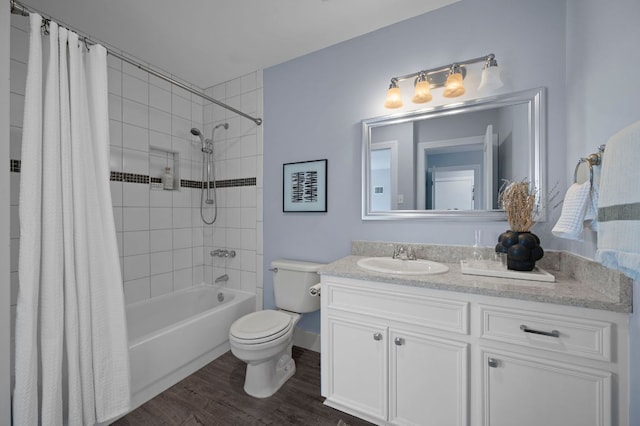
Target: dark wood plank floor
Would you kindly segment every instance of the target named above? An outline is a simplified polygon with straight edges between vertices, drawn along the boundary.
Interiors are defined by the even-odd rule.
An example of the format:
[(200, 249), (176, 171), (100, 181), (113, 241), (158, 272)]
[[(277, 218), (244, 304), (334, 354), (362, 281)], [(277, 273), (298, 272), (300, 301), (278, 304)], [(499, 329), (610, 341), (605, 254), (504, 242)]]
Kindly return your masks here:
[(296, 362), (297, 372), (276, 394), (269, 398), (259, 399), (248, 396), (243, 389), (245, 368), (246, 364), (235, 358), (230, 351), (114, 423), (117, 426), (156, 426), (167, 425), (194, 426), (198, 425), (213, 426), (278, 425), (332, 426), (341, 425), (357, 426), (370, 425), (369, 423), (321, 404), (324, 399), (320, 395), (320, 354), (294, 346), (292, 355)]

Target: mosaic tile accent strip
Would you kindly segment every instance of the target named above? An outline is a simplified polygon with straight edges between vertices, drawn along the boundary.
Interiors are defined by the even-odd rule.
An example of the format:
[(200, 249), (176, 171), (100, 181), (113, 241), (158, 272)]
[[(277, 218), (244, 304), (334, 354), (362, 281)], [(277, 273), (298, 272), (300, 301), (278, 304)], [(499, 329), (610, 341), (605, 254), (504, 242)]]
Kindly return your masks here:
[(202, 182), (198, 181), (197, 181), (182, 179), (180, 182), (180, 186), (182, 187), (195, 188), (202, 188), (203, 186)]
[(135, 173), (116, 172), (112, 171), (110, 176), (110, 180), (113, 181), (119, 182), (138, 183), (149, 184), (150, 180), (149, 175), (133, 174)]
[(217, 181), (216, 183), (218, 188), (232, 187), (249, 186), (256, 186), (256, 177), (250, 178), (233, 179)]
[[(146, 175), (131, 173), (111, 171), (110, 174), (110, 181), (118, 182), (137, 183), (145, 184), (154, 183), (161, 183), (161, 178), (155, 177), (150, 177)], [(250, 178), (246, 178), (222, 180), (216, 181), (216, 186), (219, 188), (223, 188), (249, 186), (255, 186), (257, 182), (256, 176)], [(183, 179), (179, 182), (181, 187), (201, 189), (203, 186), (203, 182), (191, 180)], [(10, 171), (13, 172), (20, 173), (21, 169), (21, 160), (16, 160), (10, 159)], [(213, 180), (209, 183), (213, 188)]]

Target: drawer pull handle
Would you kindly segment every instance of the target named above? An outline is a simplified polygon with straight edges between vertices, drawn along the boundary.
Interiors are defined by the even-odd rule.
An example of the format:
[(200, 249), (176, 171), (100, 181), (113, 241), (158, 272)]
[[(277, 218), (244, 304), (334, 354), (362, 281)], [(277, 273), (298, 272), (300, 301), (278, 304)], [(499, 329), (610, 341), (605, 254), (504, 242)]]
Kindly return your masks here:
[(400, 337), (396, 337), (394, 340), (395, 345), (400, 346), (404, 344), (405, 343), (405, 339)]
[(377, 341), (383, 340), (382, 339), (382, 334), (380, 333), (374, 333), (373, 335), (373, 339)]
[(497, 368), (499, 365), (499, 360), (494, 358), (489, 358), (487, 359), (488, 363), (488, 366), (492, 368)]
[(549, 332), (532, 329), (523, 324), (519, 327), (523, 332), (547, 336), (557, 338), (561, 337), (560, 336), (560, 332), (557, 330), (553, 330)]

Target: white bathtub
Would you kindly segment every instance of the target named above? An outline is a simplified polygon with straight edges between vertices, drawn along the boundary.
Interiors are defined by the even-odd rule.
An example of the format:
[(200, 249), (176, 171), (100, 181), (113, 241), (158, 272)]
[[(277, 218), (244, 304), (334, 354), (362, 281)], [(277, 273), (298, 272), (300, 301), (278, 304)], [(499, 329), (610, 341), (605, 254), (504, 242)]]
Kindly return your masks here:
[[(129, 305), (126, 307), (130, 354), (132, 395), (132, 409), (140, 405), (204, 366), (229, 350), (228, 332), (232, 323), (238, 318), (255, 310), (255, 295), (239, 291), (204, 285), (183, 290)], [(223, 301), (217, 300), (220, 293), (223, 297)]]

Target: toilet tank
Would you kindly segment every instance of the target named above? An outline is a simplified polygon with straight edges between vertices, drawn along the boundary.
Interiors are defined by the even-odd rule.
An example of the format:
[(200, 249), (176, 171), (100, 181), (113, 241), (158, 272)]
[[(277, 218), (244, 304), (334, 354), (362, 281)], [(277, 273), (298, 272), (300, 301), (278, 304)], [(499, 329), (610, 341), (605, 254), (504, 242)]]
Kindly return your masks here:
[(310, 287), (320, 282), (320, 275), (316, 272), (325, 264), (310, 262), (280, 259), (282, 260), (274, 260), (270, 265), (277, 270), (273, 273), (273, 281), (276, 306), (280, 309), (300, 313), (306, 313), (315, 311), (320, 309), (320, 297), (316, 296), (312, 296), (308, 293)]

